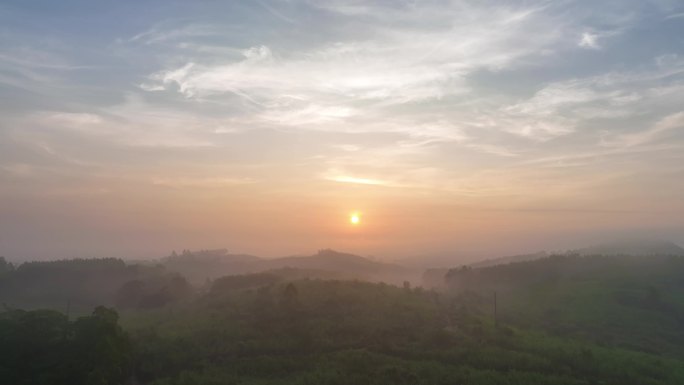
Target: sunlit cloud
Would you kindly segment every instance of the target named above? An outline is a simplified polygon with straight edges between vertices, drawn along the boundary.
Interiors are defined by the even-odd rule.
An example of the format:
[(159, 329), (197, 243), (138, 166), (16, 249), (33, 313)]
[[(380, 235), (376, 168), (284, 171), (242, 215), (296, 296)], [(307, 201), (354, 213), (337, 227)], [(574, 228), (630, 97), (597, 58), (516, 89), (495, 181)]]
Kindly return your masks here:
[(338, 148), (344, 151), (351, 152), (355, 152), (360, 150), (361, 149), (359, 146), (351, 144), (338, 144), (340, 145), (335, 145), (332, 147)]
[(376, 179), (364, 178), (342, 175), (334, 176), (326, 177), (327, 180), (343, 183), (348, 183), (370, 185), (376, 185), (387, 186), (392, 184), (385, 181)]
[(598, 43), (598, 39), (599, 37), (597, 34), (589, 32), (584, 32), (582, 35), (580, 40), (578, 44), (580, 47), (592, 49), (599, 49), (601, 48)]
[(325, 180), (334, 182), (364, 185), (377, 186), (396, 186), (396, 183), (390, 181), (379, 179), (365, 177), (353, 176), (348, 174), (343, 171), (336, 169), (330, 169), (321, 175), (321, 178)]

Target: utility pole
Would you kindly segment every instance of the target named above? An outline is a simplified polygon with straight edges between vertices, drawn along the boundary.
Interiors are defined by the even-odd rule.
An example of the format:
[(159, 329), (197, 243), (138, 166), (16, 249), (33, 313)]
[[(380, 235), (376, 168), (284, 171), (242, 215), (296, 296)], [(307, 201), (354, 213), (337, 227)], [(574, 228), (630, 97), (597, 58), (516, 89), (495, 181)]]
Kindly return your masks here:
[(494, 308), (494, 319), (495, 327), (498, 327), (497, 308), (497, 293), (498, 292), (494, 291), (494, 304), (493, 302)]
[(70, 328), (67, 326), (69, 326), (70, 316), (70, 307), (71, 303), (70, 299), (67, 300), (66, 315), (66, 322), (67, 320), (63, 333), (63, 340), (66, 340), (68, 336), (68, 332)]

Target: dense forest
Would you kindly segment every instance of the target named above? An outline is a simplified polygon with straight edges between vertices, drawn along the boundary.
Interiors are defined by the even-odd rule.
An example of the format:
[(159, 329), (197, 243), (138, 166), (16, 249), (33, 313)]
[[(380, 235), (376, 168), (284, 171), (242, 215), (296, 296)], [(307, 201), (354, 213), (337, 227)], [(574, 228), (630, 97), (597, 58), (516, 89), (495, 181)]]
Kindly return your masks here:
[[(228, 275), (194, 285), (165, 263), (144, 265), (128, 264), (116, 259), (33, 262), (14, 266), (0, 258), (0, 300), (5, 305), (0, 315), (0, 377), (12, 384), (150, 384), (162, 385), (229, 384), (684, 384), (684, 257), (661, 255), (637, 256), (630, 255), (592, 256), (570, 254), (546, 256), (534, 260), (479, 267), (461, 266), (446, 270), (434, 287), (340, 278), (322, 264), (305, 268), (284, 266), (251, 273)], [(339, 266), (343, 258), (336, 254), (333, 258)]]

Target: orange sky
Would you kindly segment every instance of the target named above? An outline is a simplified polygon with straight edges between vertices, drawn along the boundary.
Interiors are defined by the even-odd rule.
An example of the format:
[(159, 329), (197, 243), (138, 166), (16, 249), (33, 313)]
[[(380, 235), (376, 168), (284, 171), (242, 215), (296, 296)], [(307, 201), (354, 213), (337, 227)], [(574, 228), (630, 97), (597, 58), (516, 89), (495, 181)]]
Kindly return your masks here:
[[(451, 255), (458, 260), (578, 247), (616, 237), (647, 236), (684, 242), (684, 53), (678, 36), (684, 36), (683, 7), (679, 1), (608, 1), (604, 2), (490, 1), (361, 2), (352, 0), (308, 1), (211, 2), (196, 7), (190, 2), (82, 4), (78, 1), (37, 6), (17, 2), (0, 7), (0, 256), (18, 259), (108, 256), (143, 258), (166, 256), (171, 250), (227, 248), (232, 252), (272, 256), (312, 253), (323, 247), (389, 259)], [(363, 214), (362, 224), (351, 227), (348, 215), (355, 210)]]

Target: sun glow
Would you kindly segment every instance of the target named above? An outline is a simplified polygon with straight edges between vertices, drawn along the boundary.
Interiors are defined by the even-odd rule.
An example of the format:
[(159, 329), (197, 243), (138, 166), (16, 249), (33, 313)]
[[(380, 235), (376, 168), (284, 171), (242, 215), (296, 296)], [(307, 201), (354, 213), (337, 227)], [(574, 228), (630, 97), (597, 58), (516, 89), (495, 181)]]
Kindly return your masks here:
[(360, 222), (360, 214), (355, 212), (355, 213), (350, 214), (350, 216), (349, 220), (352, 225), (358, 225)]

